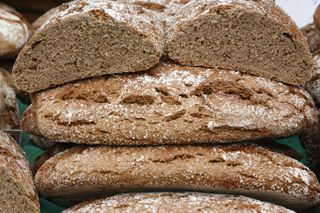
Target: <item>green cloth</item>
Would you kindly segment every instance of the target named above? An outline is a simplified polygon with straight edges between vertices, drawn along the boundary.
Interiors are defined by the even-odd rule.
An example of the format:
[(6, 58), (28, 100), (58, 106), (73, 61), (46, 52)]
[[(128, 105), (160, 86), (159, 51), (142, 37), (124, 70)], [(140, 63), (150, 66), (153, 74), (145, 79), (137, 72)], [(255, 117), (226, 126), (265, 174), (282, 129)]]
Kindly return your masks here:
[[(26, 153), (30, 162), (33, 163), (36, 158), (43, 153), (43, 150), (39, 148), (32, 144), (27, 133), (23, 133), (22, 138), (23, 144), (22, 142), (22, 147)], [(310, 165), (307, 154), (301, 145), (298, 136), (294, 136), (284, 139), (279, 139), (278, 141), (279, 143), (288, 145), (291, 147), (303, 156), (304, 156), (302, 163), (303, 163), (308, 166)], [(41, 209), (41, 213), (58, 213), (60, 212), (64, 209), (42, 198), (40, 199)], [(19, 101), (19, 106), (20, 114), (22, 115), (27, 106), (23, 104), (23, 103)]]

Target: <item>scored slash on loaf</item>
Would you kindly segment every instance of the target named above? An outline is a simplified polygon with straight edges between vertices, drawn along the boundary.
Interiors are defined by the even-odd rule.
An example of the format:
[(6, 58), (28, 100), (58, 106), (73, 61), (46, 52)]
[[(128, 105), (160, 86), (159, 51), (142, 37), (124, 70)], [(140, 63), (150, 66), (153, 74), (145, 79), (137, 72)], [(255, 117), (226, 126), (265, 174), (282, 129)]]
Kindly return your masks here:
[(305, 91), (294, 86), (289, 86), (264, 78), (221, 69), (211, 69), (181, 66), (174, 64), (164, 63), (146, 73), (106, 76), (80, 81), (34, 94), (33, 99), (33, 116), (25, 116), (23, 127), (32, 134), (44, 137), (53, 141), (86, 144), (131, 145), (211, 143), (234, 142), (257, 139), (267, 137), (284, 137), (300, 132), (313, 125), (317, 120), (317, 111), (311, 98)]
[(309, 169), (299, 162), (284, 155), (273, 152), (261, 147), (244, 143), (244, 144), (213, 146), (154, 146), (144, 147), (76, 146), (65, 150), (61, 148), (50, 150), (36, 163), (35, 183), (40, 194), (62, 205), (69, 205), (85, 199), (97, 197), (107, 194), (112, 194), (121, 192), (144, 191), (159, 191), (186, 190), (234, 194), (238, 194), (252, 197), (282, 205), (292, 209), (301, 210), (320, 203), (320, 186), (315, 175)]

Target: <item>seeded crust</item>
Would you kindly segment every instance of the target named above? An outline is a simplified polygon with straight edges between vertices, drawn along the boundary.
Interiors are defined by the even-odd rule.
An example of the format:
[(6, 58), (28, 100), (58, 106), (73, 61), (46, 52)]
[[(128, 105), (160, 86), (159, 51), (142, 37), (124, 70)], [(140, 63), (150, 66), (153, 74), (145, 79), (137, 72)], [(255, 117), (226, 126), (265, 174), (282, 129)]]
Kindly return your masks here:
[(134, 213), (143, 212), (164, 212), (181, 213), (208, 212), (219, 212), (223, 209), (224, 212), (271, 212), (275, 213), (294, 212), (282, 207), (241, 196), (235, 196), (214, 194), (194, 193), (145, 193), (141, 194), (137, 194), (126, 194), (109, 197), (99, 200), (84, 203), (66, 210), (62, 213), (85, 213), (89, 211), (93, 211), (97, 213), (108, 212), (130, 212)]
[(158, 63), (162, 54), (164, 42), (164, 34), (162, 24), (156, 17), (139, 6), (124, 4), (106, 0), (78, 0), (63, 5), (59, 7), (59, 13), (52, 17), (37, 31), (20, 53), (13, 68), (13, 75), (18, 89), (29, 92), (34, 92), (79, 79), (107, 74), (129, 72), (135, 72), (149, 69)]
[(34, 185), (31, 172), (30, 167), (25, 155), (21, 149), (14, 140), (4, 133), (0, 131), (0, 138), (1, 140), (0, 147), (0, 200), (1, 212), (11, 213), (22, 212), (31, 213), (35, 213), (40, 212), (40, 208), (38, 199)]
[(275, 3), (269, 0), (194, 0), (185, 5), (175, 16), (175, 22), (169, 29), (167, 33), (167, 48), (169, 57), (180, 64), (186, 65), (212, 67), (218, 67), (230, 69), (235, 69), (239, 71), (269, 78), (279, 81), (295, 85), (299, 85), (306, 82), (311, 79), (313, 72), (313, 67), (312, 58), (308, 47), (304, 37), (295, 24)]
[(312, 99), (308, 93), (298, 87), (290, 86), (264, 78), (227, 70), (180, 66), (175, 64), (164, 63), (147, 72), (136, 74), (126, 74), (100, 77), (72, 83), (56, 88), (34, 94), (32, 102), (35, 114), (37, 131), (27, 125), (23, 127), (32, 134), (44, 137), (52, 141), (61, 142), (71, 142), (83, 144), (135, 145), (167, 144), (224, 143), (258, 139), (268, 137), (285, 137), (302, 131), (314, 125), (317, 120), (317, 112)]
[(309, 169), (297, 161), (285, 156), (254, 145), (246, 144), (234, 144), (236, 145), (198, 146), (165, 146), (161, 147), (153, 146), (142, 147), (78, 146), (65, 150), (51, 157), (43, 163), (35, 173), (35, 183), (38, 191), (41, 195), (52, 199), (57, 198), (64, 204), (68, 202), (78, 202), (86, 198), (92, 198), (114, 193), (142, 191), (161, 191), (182, 190), (234, 194), (238, 194), (256, 198), (261, 200), (268, 201), (297, 210), (302, 210), (320, 203), (320, 186), (316, 177)]
[(19, 13), (14, 9), (0, 2), (0, 57), (4, 57), (7, 58), (12, 57), (17, 55), (19, 51), (27, 41), (29, 39), (30, 31), (31, 30), (30, 25), (26, 19)]
[(13, 83), (9, 72), (1, 68), (0, 69), (0, 129), (5, 129), (18, 128), (20, 125), (19, 126), (18, 108), (16, 101), (15, 93)]

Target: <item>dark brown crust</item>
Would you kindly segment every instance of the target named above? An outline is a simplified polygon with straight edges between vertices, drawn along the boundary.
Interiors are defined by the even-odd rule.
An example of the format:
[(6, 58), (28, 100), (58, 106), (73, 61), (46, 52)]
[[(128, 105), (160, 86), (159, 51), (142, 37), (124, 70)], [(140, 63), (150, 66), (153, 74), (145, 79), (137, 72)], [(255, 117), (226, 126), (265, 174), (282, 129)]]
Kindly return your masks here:
[(36, 112), (31, 104), (25, 111), (23, 115), (23, 117), (21, 123), (23, 129), (27, 129), (30, 130), (29, 132), (33, 133), (31, 134), (37, 136), (41, 136), (41, 134), (37, 126), (36, 116)]
[[(106, 76), (77, 82), (35, 94), (33, 99), (37, 129), (33, 127), (34, 123), (23, 125), (26, 130), (33, 134), (47, 138), (52, 141), (61, 142), (66, 142), (70, 141), (81, 144), (142, 145), (169, 144), (220, 143), (235, 142), (270, 137), (285, 137), (302, 131), (315, 123), (317, 113), (311, 97), (304, 91), (296, 87), (284, 85), (280, 83), (266, 79), (220, 69), (208, 69), (193, 67), (185, 67), (173, 64), (163, 64), (148, 72), (131, 75), (124, 75)], [(270, 123), (265, 119), (271, 119)], [(135, 130), (131, 131), (134, 125)], [(264, 118), (260, 117), (267, 114)]]
[(124, 194), (110, 197), (106, 197), (103, 199), (89, 202), (85, 202), (66, 210), (64, 213), (74, 213), (91, 211), (118, 212), (170, 212), (174, 213), (181, 212), (189, 213), (200, 212), (222, 212), (220, 211), (237, 213), (244, 212), (266, 212), (289, 213), (294, 212), (282, 207), (241, 196), (220, 195), (215, 194), (193, 193), (170, 193), (166, 192), (164, 193), (146, 193)]
[(312, 162), (317, 165), (320, 166), (320, 123), (320, 116), (318, 124), (311, 128), (301, 135), (301, 141), (302, 145), (306, 148), (306, 150), (309, 154)]
[[(221, 146), (175, 146), (153, 147), (120, 147), (98, 146), (92, 147), (76, 146), (59, 153), (44, 162), (35, 175), (35, 181), (38, 190), (43, 196), (55, 198), (76, 200), (89, 195), (93, 197), (122, 192), (164, 190), (190, 190), (233, 193), (238, 193), (277, 203), (291, 208), (302, 209), (312, 206), (320, 202), (320, 186), (314, 174), (299, 162), (277, 153), (272, 152), (260, 147), (248, 144)], [(274, 194), (270, 197), (264, 197), (267, 192)], [(258, 191), (256, 195), (250, 194), (250, 191)]]
[(302, 32), (306, 39), (310, 49), (310, 50), (314, 57), (315, 56), (319, 54), (320, 46), (320, 31), (317, 30), (314, 24), (309, 24), (301, 29)]
[(5, 159), (4, 165), (11, 167), (6, 169), (11, 169), (14, 173), (13, 180), (18, 182), (23, 188), (22, 190), (25, 194), (20, 195), (22, 196), (26, 196), (35, 213), (40, 211), (40, 206), (34, 185), (31, 172), (30, 166), (25, 154), (24, 153), (21, 148), (11, 137), (4, 133), (0, 131), (0, 137), (1, 141), (0, 146), (0, 155), (2, 158), (1, 160)]

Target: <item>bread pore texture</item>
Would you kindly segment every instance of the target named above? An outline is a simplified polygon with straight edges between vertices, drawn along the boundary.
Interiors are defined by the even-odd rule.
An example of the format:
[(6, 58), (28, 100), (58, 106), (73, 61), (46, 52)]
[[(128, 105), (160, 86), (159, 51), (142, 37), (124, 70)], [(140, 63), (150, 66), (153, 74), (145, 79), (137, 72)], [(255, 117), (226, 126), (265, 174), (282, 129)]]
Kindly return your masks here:
[(226, 68), (269, 78), (291, 84), (298, 85), (311, 79), (313, 71), (313, 64), (311, 54), (303, 36), (293, 21), (271, 0), (229, 0), (225, 1), (217, 0), (194, 0), (185, 5), (175, 16), (175, 22), (168, 30), (167, 52), (170, 58), (179, 63), (185, 65)]
[(21, 90), (29, 92), (33, 92), (79, 79), (106, 74), (142, 71), (150, 68), (158, 63), (162, 54), (163, 46), (163, 38), (164, 34), (161, 23), (156, 17), (139, 6), (125, 4), (104, 0), (79, 0), (60, 6), (59, 11), (48, 19), (36, 32), (20, 54), (14, 66), (13, 74), (17, 87)]

